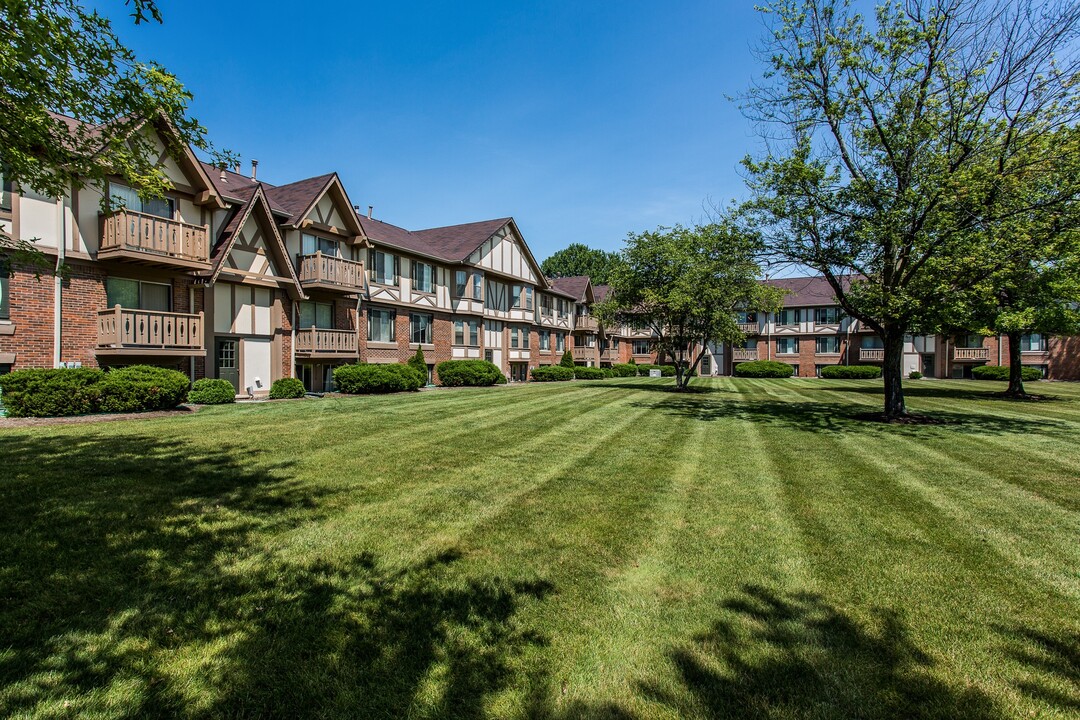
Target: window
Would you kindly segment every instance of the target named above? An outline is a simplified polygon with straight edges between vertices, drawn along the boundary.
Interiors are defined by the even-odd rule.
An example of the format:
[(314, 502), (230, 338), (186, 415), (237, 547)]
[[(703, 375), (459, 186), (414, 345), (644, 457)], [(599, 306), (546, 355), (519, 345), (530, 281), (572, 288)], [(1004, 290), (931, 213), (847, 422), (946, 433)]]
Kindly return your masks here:
[(979, 348), (983, 347), (983, 336), (977, 333), (966, 334), (958, 335), (955, 340), (956, 347), (961, 348)]
[(410, 315), (410, 342), (417, 344), (433, 344), (433, 315), (429, 314), (414, 313)]
[(756, 312), (737, 312), (737, 322), (742, 324), (757, 323), (757, 317)]
[(861, 338), (860, 347), (868, 349), (883, 349), (884, 345), (882, 339), (876, 335), (866, 335)]
[[(1022, 335), (1020, 342), (1022, 352), (1045, 352), (1047, 349), (1047, 340), (1045, 336), (1040, 334), (1031, 334), (1029, 335)], [(0, 311), (0, 316), (2, 316), (2, 311)], [(0, 300), (1, 305), (3, 300)]]
[(542, 330), (539, 333), (539, 349), (543, 351), (550, 351), (550, 338), (551, 334), (550, 331)]
[(173, 219), (175, 207), (174, 200), (168, 197), (143, 200), (134, 189), (117, 183), (109, 182), (109, 189), (111, 205), (114, 209), (125, 208), (135, 211), (168, 219)]
[(840, 336), (826, 336), (816, 338), (816, 354), (840, 354)]
[(734, 347), (744, 349), (757, 349), (758, 341), (759, 340), (755, 339), (747, 338), (740, 343), (732, 346)]
[(327, 329), (334, 329), (333, 314), (333, 305), (329, 303), (305, 302), (299, 302), (299, 328), (304, 329), (313, 327)]
[(556, 333), (556, 350), (559, 352), (565, 352), (565, 333)]
[(395, 341), (395, 312), (391, 310), (369, 308), (368, 315), (368, 340), (375, 342), (391, 342)]
[(468, 287), (468, 273), (463, 270), (457, 270), (455, 273), (455, 281), (454, 292), (455, 296), (460, 298), (465, 297), (465, 294)]
[(839, 324), (843, 318), (843, 313), (841, 307), (824, 307), (815, 309), (815, 324), (824, 325)]
[(633, 355), (644, 355), (649, 353), (649, 346), (648, 341), (644, 340), (633, 340)]
[(0, 211), (9, 212), (12, 210), (11, 184), (6, 168), (0, 166)]
[(417, 261), (412, 261), (412, 287), (414, 291), (428, 293), (434, 292), (434, 266), (430, 264)]
[(532, 311), (534, 307), (533, 294), (533, 287), (524, 287), (525, 301), (525, 309)]
[(10, 300), (9, 296), (10, 290), (10, 285), (9, 270), (5, 263), (0, 262), (0, 318), (9, 318), (10, 314)]
[(521, 349), (530, 349), (530, 331), (529, 327), (521, 327), (520, 331), (522, 334)]
[(798, 325), (800, 322), (800, 309), (784, 309), (777, 313), (777, 325)]
[(467, 321), (457, 320), (454, 323), (454, 344), (461, 346), (467, 345), (474, 347), (479, 346), (479, 322), (474, 320)]
[(12, 372), (13, 366), (11, 363), (2, 363), (0, 366), (0, 375), (8, 374)]
[(399, 285), (400, 273), (400, 259), (395, 255), (372, 249), (370, 253), (369, 273), (371, 282), (386, 285)]
[(511, 288), (511, 307), (516, 309), (522, 307), (521, 303), (522, 301), (522, 286), (518, 285), (513, 285)]
[(482, 276), (478, 273), (473, 273), (472, 280), (472, 299), (479, 301), (483, 299), (482, 282)]
[(777, 354), (797, 354), (799, 351), (799, 342), (797, 337), (790, 337), (788, 338), (778, 338), (776, 341), (776, 350)]
[(302, 245), (301, 250), (303, 255), (312, 255), (319, 251), (324, 255), (338, 257), (342, 257), (341, 246), (338, 241), (324, 238), (308, 234), (302, 234)]
[(510, 349), (518, 349), (520, 346), (520, 329), (516, 327), (509, 328), (510, 340)]
[(109, 277), (106, 281), (107, 304), (110, 308), (119, 305), (124, 308), (160, 311), (171, 311), (171, 285), (153, 283), (114, 277)]

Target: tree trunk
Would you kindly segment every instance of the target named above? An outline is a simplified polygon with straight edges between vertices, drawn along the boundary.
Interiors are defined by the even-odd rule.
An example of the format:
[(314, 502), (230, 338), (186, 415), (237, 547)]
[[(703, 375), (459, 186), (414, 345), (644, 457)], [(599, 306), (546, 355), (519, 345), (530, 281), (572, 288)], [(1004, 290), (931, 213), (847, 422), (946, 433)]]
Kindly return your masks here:
[(902, 386), (902, 370), (904, 333), (895, 328), (887, 328), (883, 338), (884, 346), (883, 374), (884, 386), (884, 415), (886, 420), (895, 420), (907, 415)]
[(1005, 394), (1009, 397), (1019, 398), (1023, 398), (1027, 397), (1023, 384), (1022, 377), (1022, 362), (1020, 342), (1021, 337), (1019, 332), (1008, 332), (1007, 336), (1009, 343), (1009, 360), (1010, 364), (1009, 385)]

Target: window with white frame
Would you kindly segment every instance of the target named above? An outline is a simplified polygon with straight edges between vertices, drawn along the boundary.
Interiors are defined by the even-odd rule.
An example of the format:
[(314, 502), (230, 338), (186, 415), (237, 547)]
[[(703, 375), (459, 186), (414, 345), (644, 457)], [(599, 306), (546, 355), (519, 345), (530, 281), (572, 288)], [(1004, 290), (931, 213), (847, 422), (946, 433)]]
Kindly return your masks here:
[(1045, 352), (1047, 349), (1047, 339), (1045, 335), (1039, 334), (1029, 334), (1021, 336), (1020, 343), (1022, 352)]
[(840, 336), (824, 336), (816, 338), (816, 354), (840, 354)]
[(511, 285), (510, 306), (511, 308), (518, 309), (522, 307), (522, 285)]
[(330, 329), (334, 329), (333, 314), (333, 305), (329, 303), (324, 303), (304, 301), (298, 303), (299, 315), (299, 329), (305, 329), (313, 327), (317, 328)]
[(550, 351), (550, 331), (544, 330), (539, 331), (539, 349), (543, 351)]
[(396, 255), (372, 249), (369, 254), (369, 278), (372, 283), (387, 285), (398, 285), (400, 277), (400, 260)]
[(533, 287), (526, 286), (524, 289), (525, 304), (524, 306), (526, 310), (532, 311), (534, 307), (533, 291)]
[(520, 349), (520, 339), (521, 335), (520, 328), (513, 326), (509, 327), (510, 343), (510, 349)]
[(479, 301), (483, 300), (483, 278), (480, 273), (474, 272), (472, 275), (472, 300)]
[(305, 233), (301, 237), (301, 251), (303, 255), (312, 255), (320, 251), (324, 255), (336, 257), (342, 257), (341, 242)]
[(796, 337), (786, 337), (776, 339), (776, 350), (777, 354), (797, 354), (799, 351), (799, 339)]
[(455, 276), (454, 293), (455, 297), (462, 298), (466, 296), (466, 292), (469, 286), (469, 278), (467, 270), (455, 270)]
[(433, 315), (421, 313), (412, 313), (410, 316), (410, 342), (416, 344), (433, 344)]
[(556, 333), (556, 351), (561, 352), (565, 351), (565, 333)]
[(434, 266), (430, 264), (414, 260), (411, 263), (411, 273), (412, 287), (414, 291), (426, 293), (430, 293), (434, 292)]
[(116, 277), (108, 277), (106, 282), (107, 306), (111, 308), (119, 305), (124, 308), (169, 312), (171, 309), (171, 286), (167, 284), (155, 283)]
[(393, 310), (373, 308), (369, 308), (368, 313), (368, 340), (374, 342), (395, 342), (395, 324), (396, 314)]

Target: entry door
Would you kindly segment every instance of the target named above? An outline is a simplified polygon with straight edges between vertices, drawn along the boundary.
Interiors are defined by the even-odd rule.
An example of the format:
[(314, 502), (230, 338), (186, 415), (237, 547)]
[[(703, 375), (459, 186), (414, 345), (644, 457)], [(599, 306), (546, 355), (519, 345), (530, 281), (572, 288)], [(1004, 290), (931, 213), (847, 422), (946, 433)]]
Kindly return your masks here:
[(701, 375), (705, 376), (712, 374), (711, 367), (711, 358), (707, 353), (702, 356), (701, 363)]
[(216, 343), (215, 355), (216, 361), (216, 373), (218, 378), (228, 380), (239, 393), (240, 383), (238, 357), (238, 341), (234, 339), (218, 339)]
[(930, 355), (924, 354), (922, 357), (922, 373), (925, 377), (932, 378), (934, 377), (935, 358), (934, 355)]

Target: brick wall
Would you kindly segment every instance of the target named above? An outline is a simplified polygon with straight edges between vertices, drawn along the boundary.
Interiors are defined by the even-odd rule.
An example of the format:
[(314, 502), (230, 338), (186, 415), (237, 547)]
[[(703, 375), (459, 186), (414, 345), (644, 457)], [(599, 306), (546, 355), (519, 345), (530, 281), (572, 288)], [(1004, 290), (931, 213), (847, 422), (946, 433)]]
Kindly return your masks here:
[(14, 369), (53, 367), (53, 332), (54, 278), (46, 274), (37, 278), (25, 268), (14, 267), (9, 282), (9, 300), (10, 320), (14, 327), (14, 334), (0, 334), (0, 354), (15, 353)]
[(100, 268), (87, 264), (70, 264), (71, 274), (63, 280), (63, 290), (61, 331), (61, 362), (81, 362), (84, 367), (98, 367), (96, 352), (99, 310), (108, 308), (105, 286), (106, 272)]

